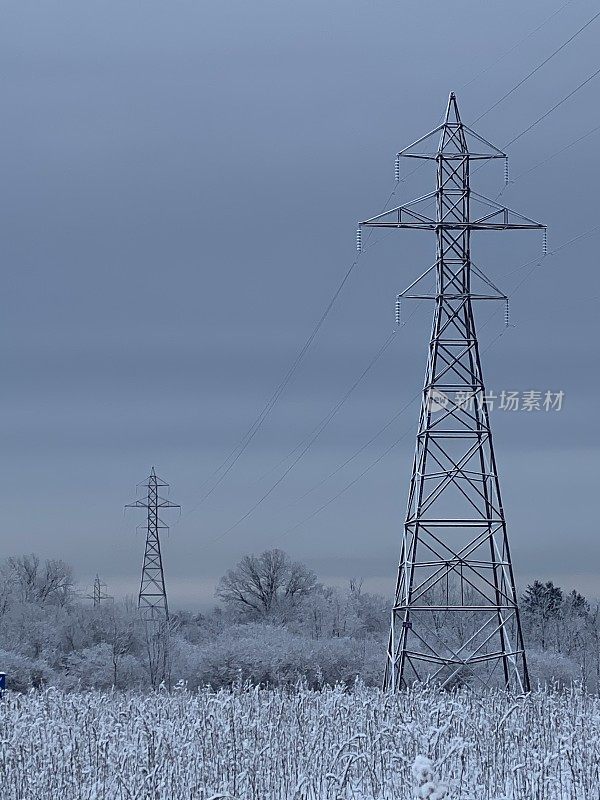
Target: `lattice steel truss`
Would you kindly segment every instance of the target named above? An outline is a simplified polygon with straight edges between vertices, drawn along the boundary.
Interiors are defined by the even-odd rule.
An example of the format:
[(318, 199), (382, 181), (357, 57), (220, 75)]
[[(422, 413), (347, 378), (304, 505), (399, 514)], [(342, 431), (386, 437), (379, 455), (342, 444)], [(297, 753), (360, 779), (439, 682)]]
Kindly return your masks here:
[(103, 601), (111, 600), (115, 599), (107, 593), (107, 585), (101, 581), (99, 576), (96, 574), (91, 594), (86, 595), (86, 598), (93, 600), (93, 606), (96, 607), (100, 606)]
[[(399, 153), (396, 171), (402, 157), (434, 160), (437, 167), (437, 191), (360, 223), (364, 226), (435, 230), (437, 242), (436, 262), (398, 297), (434, 299), (435, 307), (401, 553), (384, 680), (385, 688), (396, 690), (416, 680), (430, 679), (448, 686), (480, 679), (487, 687), (499, 683), (519, 691), (530, 689), (515, 587), (472, 306), (474, 299), (507, 299), (471, 261), (471, 232), (479, 230), (541, 229), (545, 227), (470, 190), (470, 164), (474, 160), (507, 159), (506, 155), (462, 123), (454, 93), (450, 95), (443, 124)], [(434, 294), (412, 292), (428, 273), (434, 273), (436, 286)], [(439, 145), (433, 150), (427, 146), (439, 134)]]
[(148, 622), (168, 622), (169, 614), (162, 559), (160, 539), (160, 531), (166, 531), (169, 527), (159, 518), (159, 510), (167, 508), (181, 508), (178, 504), (173, 503), (159, 494), (159, 489), (170, 486), (157, 476), (153, 466), (151, 473), (144, 485), (147, 490), (146, 498), (127, 505), (126, 508), (147, 508), (146, 539), (138, 602), (141, 617)]

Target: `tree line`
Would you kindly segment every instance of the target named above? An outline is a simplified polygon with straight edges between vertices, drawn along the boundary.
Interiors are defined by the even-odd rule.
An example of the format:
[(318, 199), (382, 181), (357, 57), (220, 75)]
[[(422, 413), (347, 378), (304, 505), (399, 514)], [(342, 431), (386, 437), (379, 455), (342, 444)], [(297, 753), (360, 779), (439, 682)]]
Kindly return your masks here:
[[(246, 556), (219, 580), (215, 593), (217, 604), (208, 612), (179, 611), (170, 615), (168, 677), (170, 685), (183, 681), (192, 689), (209, 684), (216, 687), (248, 680), (257, 684), (284, 685), (302, 680), (316, 688), (326, 684), (351, 683), (359, 677), (368, 685), (380, 685), (389, 625), (389, 599), (364, 591), (361, 580), (351, 580), (342, 588), (322, 584), (315, 573), (279, 549)], [(155, 682), (149, 666), (146, 633), (133, 598), (93, 606), (77, 594), (72, 567), (63, 561), (24, 555), (7, 559), (0, 564), (0, 670), (7, 673), (10, 688), (21, 691), (49, 684), (72, 690), (92, 688), (141, 689)], [(521, 596), (522, 621), (533, 683), (555, 682), (565, 686), (577, 680), (592, 692), (600, 688), (600, 609), (575, 590), (565, 592), (550, 581), (534, 581)]]

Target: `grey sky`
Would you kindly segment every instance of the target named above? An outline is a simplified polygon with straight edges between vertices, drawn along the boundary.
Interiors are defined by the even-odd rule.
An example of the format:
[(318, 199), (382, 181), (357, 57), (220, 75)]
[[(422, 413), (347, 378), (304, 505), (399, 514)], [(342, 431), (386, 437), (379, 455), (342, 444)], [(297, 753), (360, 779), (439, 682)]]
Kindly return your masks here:
[[(348, 468), (299, 503), (292, 503), (357, 449), (417, 392), (422, 381), (431, 309), (423, 305), (299, 465), (257, 511), (228, 535), (211, 544), (255, 502), (284, 469), (256, 483), (316, 425), (355, 380), (393, 327), (393, 297), (433, 261), (434, 239), (425, 233), (393, 232), (365, 255), (275, 411), (225, 481), (193, 515), (202, 484), (256, 417), (298, 351), (353, 258), (355, 221), (378, 212), (393, 187), (393, 154), (440, 122), (448, 92), (455, 89), (465, 122), (474, 120), (593, 14), (594, 2), (575, 0), (507, 58), (463, 87), (562, 3), (458, 1), (452, 4), (305, 0), (301, 2), (44, 2), (4, 2), (0, 44), (2, 98), (0, 224), (3, 281), (0, 313), (2, 550), (6, 554), (33, 551), (71, 561), (83, 586), (99, 572), (115, 594), (136, 593), (143, 541), (121, 509), (154, 463), (185, 510), (164, 546), (172, 606), (210, 603), (215, 580), (244, 554), (277, 544), (333, 582), (361, 574), (368, 586), (388, 593), (394, 581), (418, 408), (416, 403)], [(597, 314), (599, 290), (597, 233), (548, 259), (513, 296), (512, 327), (483, 357), (489, 390), (564, 390), (566, 397), (561, 413), (493, 413), (494, 432), (518, 581), (547, 577), (597, 596), (600, 548), (595, 520), (598, 462)], [(598, 133), (518, 181), (503, 195), (508, 205), (550, 226), (549, 247), (557, 246), (597, 224)], [(597, 68), (599, 21), (475, 127), (501, 148)], [(600, 76), (509, 149), (514, 178), (599, 123)], [(540, 254), (538, 234), (509, 233), (477, 237), (473, 257), (502, 289), (510, 293), (524, 273), (516, 268)], [(406, 430), (402, 444), (329, 508), (286, 537), (281, 534), (340, 490)], [(502, 308), (478, 308), (482, 340), (483, 349), (502, 331)], [(475, 178), (481, 191), (494, 197), (502, 186), (502, 167), (485, 168)], [(434, 175), (425, 168), (403, 185), (401, 199), (431, 190)]]

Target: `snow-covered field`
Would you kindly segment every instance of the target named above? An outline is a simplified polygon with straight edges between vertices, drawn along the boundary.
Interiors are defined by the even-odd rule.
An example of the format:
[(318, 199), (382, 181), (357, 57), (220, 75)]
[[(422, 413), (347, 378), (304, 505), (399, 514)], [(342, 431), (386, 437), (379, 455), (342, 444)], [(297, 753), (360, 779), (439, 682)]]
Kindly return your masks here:
[(519, 798), (523, 800), (597, 800), (600, 796), (600, 699), (575, 690), (564, 694), (539, 692), (517, 699), (500, 694), (478, 695), (465, 691), (449, 696), (424, 687), (396, 697), (360, 687), (350, 694), (338, 688), (317, 692), (302, 690), (248, 690), (157, 693), (149, 695), (123, 695), (106, 693), (66, 694), (53, 690), (25, 695), (5, 695), (1, 705), (0, 797), (4, 800), (203, 800), (210, 798), (237, 798), (241, 800), (314, 800), (348, 798), (375, 800), (459, 798), (463, 800), (494, 800)]

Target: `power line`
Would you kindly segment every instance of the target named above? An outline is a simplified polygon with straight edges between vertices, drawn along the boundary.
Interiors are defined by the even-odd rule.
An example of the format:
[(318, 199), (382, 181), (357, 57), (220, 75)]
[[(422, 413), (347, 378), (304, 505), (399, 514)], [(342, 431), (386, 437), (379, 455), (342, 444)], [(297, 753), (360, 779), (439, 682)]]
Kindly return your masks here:
[(485, 68), (479, 72), (467, 82), (462, 85), (461, 89), (466, 88), (469, 86), (480, 77), (498, 64), (517, 49), (521, 45), (527, 41), (563, 10), (568, 6), (572, 4), (573, 0), (567, 0), (567, 1), (546, 18), (540, 25), (531, 31), (508, 50), (506, 51), (493, 62)]
[(538, 118), (529, 126), (506, 144), (505, 147), (512, 145), (541, 122), (592, 80), (600, 74), (600, 68), (599, 68), (576, 87), (558, 102), (550, 109)]
[(478, 122), (511, 95), (544, 66), (555, 56), (559, 53), (566, 47), (576, 38), (600, 16), (600, 11), (594, 15), (568, 39), (557, 48), (545, 59), (516, 84), (498, 100), (484, 112), (480, 116), (476, 118), (475, 123)]
[[(559, 246), (550, 251), (545, 257), (552, 257), (562, 250), (572, 245), (576, 242), (589, 237), (600, 231), (600, 225), (597, 225), (587, 231), (581, 233)], [(524, 276), (516, 285), (508, 296), (509, 298), (512, 297), (540, 265), (544, 259), (543, 256)]]
[[(227, 467), (211, 488), (201, 497), (200, 502), (210, 496), (234, 466), (257, 433), (282, 393), (290, 382), (305, 354), (311, 345), (334, 305), (338, 297), (358, 262), (357, 257), (349, 267), (329, 301), (324, 311), (290, 367), (261, 412), (241, 439), (211, 477), (216, 476), (227, 463)], [(194, 506), (186, 516), (192, 513), (198, 506)]]
[(419, 391), (377, 431), (374, 435), (357, 450), (324, 478), (316, 484), (310, 489), (290, 504), (294, 505), (300, 502), (315, 491), (321, 487), (353, 461), (365, 450), (372, 444), (406, 412), (421, 395), (421, 391)]
[(261, 475), (257, 483), (263, 480), (293, 457), (307, 442), (311, 440), (314, 434), (320, 435), (325, 426), (329, 423), (349, 398), (375, 364), (383, 354), (391, 342), (397, 330), (393, 330), (376, 353), (367, 366), (343, 396), (327, 414), (320, 421), (307, 436), (303, 439), (284, 457), (266, 472)]
[(521, 179), (525, 176), (551, 161), (559, 155), (568, 150), (600, 130), (600, 125), (597, 125), (586, 133), (582, 135), (544, 159), (528, 169), (520, 173), (509, 181), (509, 185)]
[[(505, 149), (509, 147), (516, 142), (535, 127), (591, 81), (600, 74), (600, 67), (566, 95), (547, 111), (539, 117), (532, 123), (504, 145)], [(555, 154), (556, 156), (577, 142), (573, 142), (560, 150)], [(473, 173), (478, 172), (485, 165), (483, 161), (477, 168), (473, 170)], [(595, 128), (587, 134), (576, 141), (579, 141), (599, 128)], [(496, 199), (506, 190), (506, 185), (499, 193)], [(538, 164), (533, 168), (537, 168)]]
[(359, 377), (346, 393), (306, 439), (299, 454), (283, 473), (257, 501), (235, 522), (220, 534), (209, 541), (216, 541), (222, 539), (250, 516), (272, 493), (276, 489), (299, 462), (325, 429), (351, 394), (391, 344), (396, 332), (393, 330)]
[[(269, 474), (284, 463), (300, 449), (299, 454), (283, 473), (255, 503), (240, 517), (224, 531), (207, 541), (212, 542), (222, 539), (242, 523), (265, 501), (290, 473), (313, 445), (355, 390), (388, 348), (396, 334), (396, 328), (389, 335), (363, 371), (347, 391), (337, 403), (300, 444), (296, 446), (293, 450), (263, 477)], [(414, 311), (406, 321), (405, 325), (414, 315)]]
[(496, 200), (512, 185), (527, 175), (550, 162), (555, 158), (568, 150), (600, 130), (600, 125), (598, 125), (587, 132), (556, 151), (530, 168), (520, 173), (509, 180), (508, 184), (505, 184), (495, 198)]
[[(202, 487), (216, 477), (215, 483), (200, 497), (198, 502), (188, 511), (184, 518), (190, 516), (211, 495), (233, 468), (260, 429), (281, 395), (293, 377), (305, 355), (332, 309), (339, 295), (359, 262), (362, 253), (358, 253), (335, 290), (326, 307), (307, 339), (273, 394), (253, 423), (217, 469), (203, 482)], [(399, 188), (397, 183), (383, 205), (384, 211)], [(370, 241), (370, 234), (365, 241)], [(407, 175), (400, 183), (406, 180)]]

